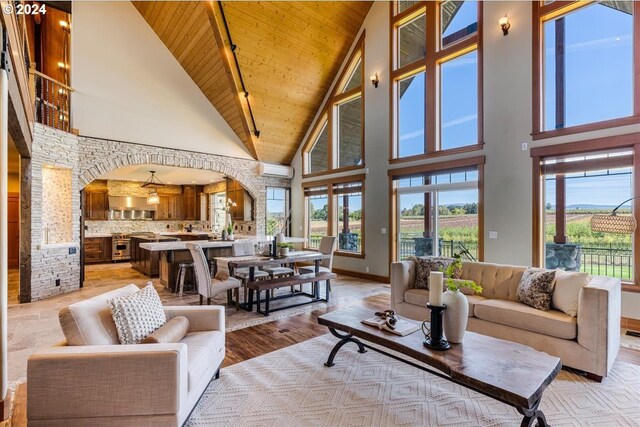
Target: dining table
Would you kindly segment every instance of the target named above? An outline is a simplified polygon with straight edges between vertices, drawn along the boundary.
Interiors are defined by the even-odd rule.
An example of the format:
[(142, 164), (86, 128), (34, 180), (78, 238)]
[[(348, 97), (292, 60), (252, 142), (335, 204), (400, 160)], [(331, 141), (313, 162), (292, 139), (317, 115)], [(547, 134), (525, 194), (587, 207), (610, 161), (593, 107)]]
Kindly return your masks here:
[[(274, 256), (253, 255), (233, 257), (220, 257), (216, 258), (216, 268), (218, 269), (226, 265), (230, 276), (234, 277), (234, 271), (238, 269), (248, 269), (249, 274), (244, 284), (244, 289), (246, 294), (248, 288), (251, 295), (253, 285), (260, 282), (256, 281), (255, 272), (258, 268), (277, 266), (289, 266), (295, 269), (295, 264), (300, 263), (313, 263), (314, 267), (314, 274), (310, 275), (295, 275), (287, 280), (283, 280), (283, 286), (292, 286), (291, 283), (298, 281), (298, 284), (312, 283), (312, 293), (296, 292), (268, 299), (269, 301), (300, 296), (305, 296), (309, 297), (309, 301), (272, 309), (271, 311), (306, 304), (328, 299), (329, 285), (327, 284), (326, 291), (326, 295), (324, 299), (320, 298), (319, 291), (319, 283), (323, 280), (314, 280), (316, 276), (320, 277), (320, 264), (324, 259), (328, 259), (331, 255), (309, 250), (300, 250), (298, 251), (292, 251), (286, 256)], [(248, 311), (253, 311), (253, 302), (251, 297), (249, 303), (241, 303), (240, 307)], [(274, 288), (278, 288), (277, 279), (271, 279), (269, 283), (273, 282)], [(258, 311), (261, 302), (259, 294), (257, 303)], [(261, 283), (268, 283), (262, 280)]]

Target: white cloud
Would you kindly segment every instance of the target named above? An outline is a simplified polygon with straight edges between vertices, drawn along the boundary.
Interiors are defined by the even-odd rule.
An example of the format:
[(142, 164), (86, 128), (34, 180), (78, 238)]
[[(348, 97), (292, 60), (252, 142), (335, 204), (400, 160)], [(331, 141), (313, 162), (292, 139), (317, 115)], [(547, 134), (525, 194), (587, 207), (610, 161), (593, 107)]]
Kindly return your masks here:
[(477, 119), (477, 115), (475, 114), (471, 114), (473, 115), (469, 115), (454, 119), (443, 123), (442, 128), (447, 128), (459, 125), (460, 124), (466, 123)]
[(422, 130), (419, 130), (401, 135), (400, 136), (399, 140), (402, 141), (415, 138), (424, 135), (424, 129), (420, 129)]

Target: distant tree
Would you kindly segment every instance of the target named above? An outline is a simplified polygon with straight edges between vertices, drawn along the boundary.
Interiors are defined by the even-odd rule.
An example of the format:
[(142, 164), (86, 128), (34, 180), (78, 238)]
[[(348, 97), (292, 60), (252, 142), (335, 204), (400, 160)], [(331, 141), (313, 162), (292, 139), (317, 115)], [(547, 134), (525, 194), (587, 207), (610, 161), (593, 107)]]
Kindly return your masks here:
[(322, 209), (316, 210), (313, 211), (311, 217), (315, 220), (321, 220), (325, 221), (328, 220), (328, 205), (324, 205)]
[(349, 214), (349, 219), (352, 220), (357, 221), (361, 220), (362, 216), (362, 212), (360, 208), (359, 210), (354, 211)]
[(470, 215), (476, 215), (478, 212), (478, 204), (476, 203), (466, 203), (462, 208), (465, 214)]
[(546, 205), (545, 209), (549, 211), (552, 210), (552, 206), (550, 202), (547, 202)]
[(439, 206), (438, 211), (439, 215), (443, 216), (450, 215), (451, 215), (451, 212), (447, 206), (441, 205), (443, 206)]

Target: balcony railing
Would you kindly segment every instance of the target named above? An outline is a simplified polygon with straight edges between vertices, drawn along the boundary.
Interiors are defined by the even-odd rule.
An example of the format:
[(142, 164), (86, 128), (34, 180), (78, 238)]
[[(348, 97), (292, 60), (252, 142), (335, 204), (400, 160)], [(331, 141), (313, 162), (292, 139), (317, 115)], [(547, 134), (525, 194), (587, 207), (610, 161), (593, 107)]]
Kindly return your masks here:
[(71, 131), (70, 113), (71, 109), (70, 102), (72, 88), (37, 71), (32, 71), (33, 81), (33, 85), (35, 93), (35, 110), (34, 108), (36, 122), (64, 131), (69, 132)]

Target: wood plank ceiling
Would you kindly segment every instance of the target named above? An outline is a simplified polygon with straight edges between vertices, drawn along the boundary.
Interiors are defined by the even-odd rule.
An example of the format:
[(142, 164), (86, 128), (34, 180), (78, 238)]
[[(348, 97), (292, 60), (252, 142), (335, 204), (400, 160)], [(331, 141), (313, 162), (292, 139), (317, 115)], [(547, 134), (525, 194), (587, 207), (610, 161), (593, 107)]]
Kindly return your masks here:
[(171, 1), (141, 2), (132, 3), (181, 65), (254, 156), (261, 161), (290, 164), (313, 118), (329, 89), (373, 2), (348, 1), (252, 2), (222, 2), (246, 87), (260, 137), (252, 136), (253, 126), (249, 118), (243, 97), (239, 95), (239, 83), (217, 2), (177, 2)]

